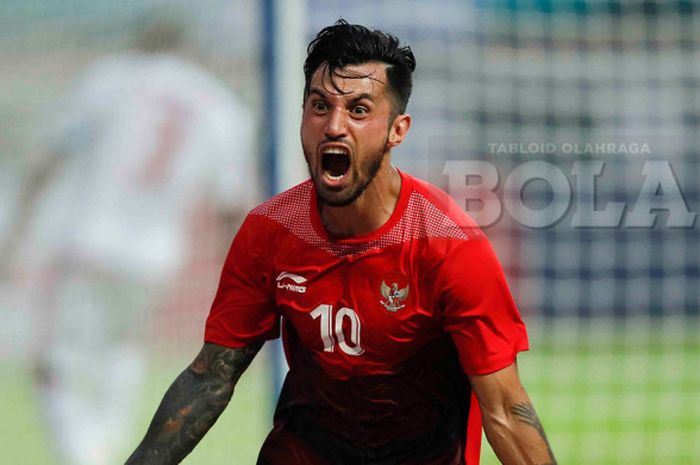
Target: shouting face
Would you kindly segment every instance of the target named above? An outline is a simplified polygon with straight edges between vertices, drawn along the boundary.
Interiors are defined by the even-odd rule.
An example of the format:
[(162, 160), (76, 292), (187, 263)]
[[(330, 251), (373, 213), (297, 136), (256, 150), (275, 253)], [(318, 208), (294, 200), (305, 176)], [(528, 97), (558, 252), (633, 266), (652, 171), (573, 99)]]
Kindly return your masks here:
[(331, 77), (325, 65), (320, 66), (313, 74), (304, 104), (301, 131), (302, 144), (307, 164), (320, 202), (333, 206), (343, 206), (351, 204), (362, 194), (380, 169), (388, 151), (402, 139), (395, 134), (391, 95), (387, 90), (386, 64), (373, 62), (339, 68)]

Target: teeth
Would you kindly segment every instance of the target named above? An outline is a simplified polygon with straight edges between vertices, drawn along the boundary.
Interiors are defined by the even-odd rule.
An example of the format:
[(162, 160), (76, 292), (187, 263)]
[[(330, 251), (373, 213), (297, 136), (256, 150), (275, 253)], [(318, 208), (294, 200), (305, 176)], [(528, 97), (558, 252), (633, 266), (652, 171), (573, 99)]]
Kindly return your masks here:
[(339, 148), (331, 148), (324, 150), (323, 154), (347, 154), (346, 150)]

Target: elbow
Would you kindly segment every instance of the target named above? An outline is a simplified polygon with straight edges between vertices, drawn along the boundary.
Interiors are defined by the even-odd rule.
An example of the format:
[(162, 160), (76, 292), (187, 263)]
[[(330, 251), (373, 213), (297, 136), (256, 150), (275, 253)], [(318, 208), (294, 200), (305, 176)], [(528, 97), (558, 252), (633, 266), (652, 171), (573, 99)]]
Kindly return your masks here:
[(490, 442), (496, 441), (500, 442), (505, 441), (512, 437), (514, 433), (514, 427), (512, 417), (504, 410), (500, 410), (494, 411), (482, 411), (482, 419), (483, 427), (489, 441)]
[(503, 464), (525, 464), (529, 465), (534, 464), (528, 458), (527, 454), (523, 449), (522, 445), (518, 439), (517, 425), (513, 421), (512, 417), (508, 415), (505, 411), (500, 412), (482, 412), (482, 419), (484, 431), (491, 446)]
[(486, 412), (482, 411), (482, 419), (483, 425), (485, 430), (503, 431), (507, 431), (511, 429), (512, 418), (504, 411), (492, 412)]

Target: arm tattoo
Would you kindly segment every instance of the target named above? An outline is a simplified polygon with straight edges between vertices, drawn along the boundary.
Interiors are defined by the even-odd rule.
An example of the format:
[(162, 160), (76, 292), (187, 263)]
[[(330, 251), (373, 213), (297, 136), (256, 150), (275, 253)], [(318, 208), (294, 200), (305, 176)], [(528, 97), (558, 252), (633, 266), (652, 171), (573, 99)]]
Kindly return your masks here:
[(263, 344), (261, 343), (238, 349), (233, 349), (206, 343), (191, 365), (178, 376), (166, 393), (156, 413), (142, 442), (126, 462), (127, 465), (170, 465), (179, 463), (196, 445), (215, 422), (228, 404), (233, 392), (235, 385)]
[(520, 422), (524, 423), (536, 429), (540, 436), (546, 444), (552, 462), (542, 465), (556, 465), (556, 461), (547, 438), (543, 427), (536, 413), (533, 405), (528, 402), (520, 403), (513, 405), (510, 410), (512, 414), (516, 416)]

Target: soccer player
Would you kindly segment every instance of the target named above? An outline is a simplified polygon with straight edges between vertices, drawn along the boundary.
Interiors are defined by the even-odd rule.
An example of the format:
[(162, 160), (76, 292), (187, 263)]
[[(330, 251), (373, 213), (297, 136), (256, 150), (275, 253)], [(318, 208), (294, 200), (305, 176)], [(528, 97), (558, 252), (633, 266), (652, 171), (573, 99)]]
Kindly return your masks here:
[(222, 222), (243, 214), (254, 205), (255, 171), (249, 144), (252, 139), (252, 120), (248, 111), (226, 87), (203, 70), (175, 56), (179, 27), (177, 23), (155, 21), (140, 35), (137, 50), (103, 58), (87, 69), (63, 104), (59, 127), (46, 156), (37, 164), (22, 194), (13, 236), (25, 249), (16, 260), (30, 270), (36, 322), (33, 353), (39, 398), (58, 461), (70, 465), (112, 465), (132, 424), (145, 370), (140, 329), (146, 325), (148, 314), (185, 262), (193, 211), (203, 205), (220, 212)]
[(276, 410), (273, 427), (260, 451), (258, 465), (369, 464), (478, 464), (481, 423), (500, 460), (507, 465), (555, 463), (541, 424), (517, 375), (516, 354), (528, 348), (527, 335), (494, 252), (478, 227), (441, 190), (394, 168), (390, 151), (406, 138), (412, 122), (405, 109), (411, 92), (414, 55), (393, 36), (341, 21), (320, 31), (307, 50), (301, 140), (311, 179), (252, 209), (233, 242), (206, 326), (204, 348), (167, 392), (142, 442), (126, 463), (131, 464), (177, 464), (201, 439), (227, 405), (237, 381), (265, 340), (278, 337), (281, 330), (290, 368)]

